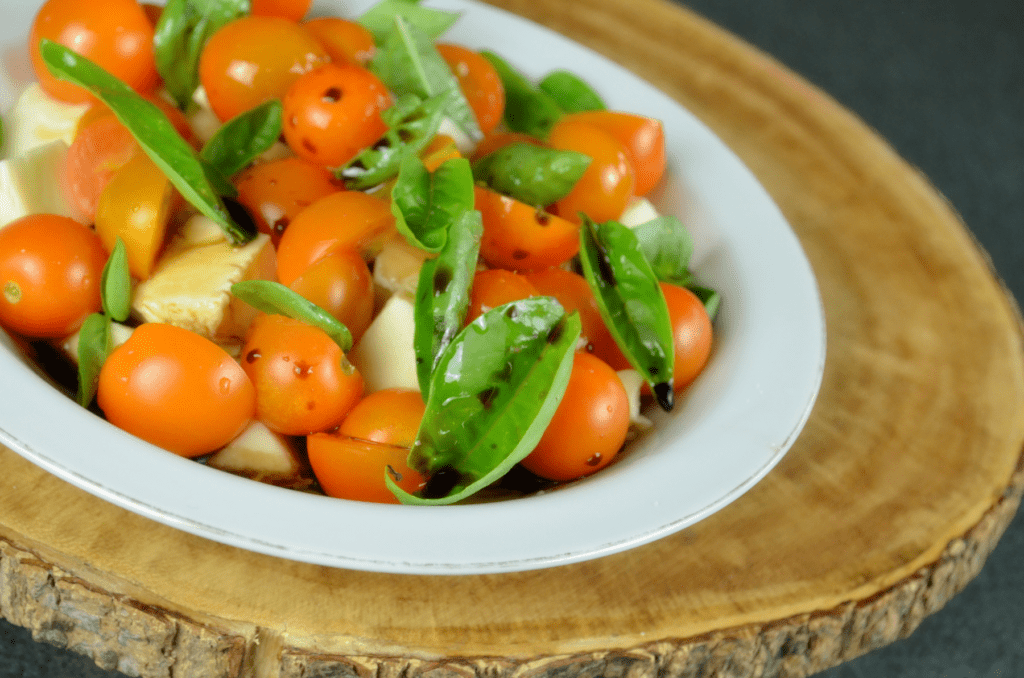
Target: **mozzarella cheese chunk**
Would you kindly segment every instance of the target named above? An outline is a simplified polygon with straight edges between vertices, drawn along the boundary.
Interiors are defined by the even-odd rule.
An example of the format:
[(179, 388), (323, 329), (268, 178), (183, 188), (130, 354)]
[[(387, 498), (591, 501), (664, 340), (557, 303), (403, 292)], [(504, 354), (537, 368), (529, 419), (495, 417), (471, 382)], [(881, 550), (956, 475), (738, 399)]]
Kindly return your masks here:
[(414, 302), (404, 294), (393, 294), (369, 326), (356, 346), (349, 352), (348, 357), (364, 378), (364, 390), (366, 394), (388, 388), (404, 388), (420, 390), (416, 370), (416, 359), (413, 340), (414, 330)]
[(259, 279), (273, 280), (276, 276), (276, 260), (269, 236), (262, 234), (244, 246), (232, 246), (221, 234), (211, 231), (217, 225), (205, 216), (197, 215), (189, 219), (159, 261), (152, 277), (138, 284), (133, 297), (132, 308), (143, 321), (168, 323), (191, 330), (219, 342), (228, 342), (242, 338), (257, 313), (254, 308), (231, 295), (230, 288), (237, 281)]
[(74, 105), (63, 103), (47, 95), (38, 83), (32, 83), (20, 95), (11, 111), (5, 117), (5, 155), (9, 158), (14, 158), (24, 155), (33, 149), (59, 140), (68, 145), (72, 142), (79, 120), (88, 108), (88, 104)]
[(460, 153), (465, 157), (471, 156), (477, 146), (477, 142), (472, 139), (448, 117), (443, 117), (437, 131), (438, 135), (446, 135), (452, 139)]
[(641, 430), (647, 430), (653, 426), (653, 422), (641, 413), (641, 389), (644, 383), (642, 375), (636, 370), (629, 369), (618, 371), (617, 374), (626, 391), (630, 412), (630, 425)]
[(651, 202), (645, 198), (640, 197), (634, 199), (626, 208), (620, 217), (619, 222), (628, 227), (633, 228), (653, 219), (658, 218), (660, 214)]
[(63, 172), (63, 167), (69, 146), (63, 140), (56, 140), (33, 148), (25, 154), (0, 161), (0, 228), (15, 220), (28, 215), (47, 213), (72, 217), (72, 210), (64, 195), (59, 178)]
[[(111, 349), (115, 348), (125, 343), (135, 330), (131, 327), (117, 322), (111, 322), (110, 327)], [(80, 332), (76, 332), (64, 340), (61, 347), (69, 359), (76, 363), (78, 362), (78, 348), (80, 337)]]
[(262, 423), (254, 420), (233, 440), (206, 461), (209, 466), (258, 479), (276, 479), (287, 478), (299, 475), (301, 468), (293, 442), (286, 436), (273, 432)]
[(421, 269), (424, 261), (433, 255), (420, 248), (412, 246), (402, 237), (398, 237), (386, 244), (374, 260), (373, 276), (375, 284), (390, 293), (405, 293), (411, 296), (415, 296)]

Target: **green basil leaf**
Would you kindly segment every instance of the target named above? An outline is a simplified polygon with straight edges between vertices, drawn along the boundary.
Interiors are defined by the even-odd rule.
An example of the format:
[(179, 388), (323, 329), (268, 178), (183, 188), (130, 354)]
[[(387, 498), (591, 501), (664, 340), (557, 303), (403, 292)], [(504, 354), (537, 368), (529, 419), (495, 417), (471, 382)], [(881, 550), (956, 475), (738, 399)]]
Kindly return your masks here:
[(578, 152), (540, 146), (526, 142), (516, 142), (503, 147), (472, 164), (473, 176), (476, 181), (481, 181), (493, 189), (527, 204), (541, 207), (549, 205), (566, 196), (584, 173), (592, 160), (589, 156)]
[(354, 340), (347, 327), (327, 311), (306, 299), (296, 292), (277, 282), (265, 280), (248, 280), (232, 284), (231, 293), (238, 298), (265, 313), (282, 315), (308, 323), (325, 331), (339, 346), (345, 353), (351, 349)]
[(419, 0), (382, 0), (358, 18), (358, 23), (371, 32), (376, 44), (383, 44), (395, 25), (395, 18), (400, 16), (408, 23), (415, 26), (434, 41), (448, 31), (460, 17), (460, 13), (438, 10), (424, 7), (419, 4)]
[(498, 479), (534, 449), (564, 395), (581, 326), (577, 313), (568, 315), (552, 297), (534, 297), (493, 308), (462, 329), (442, 355), (433, 376), (424, 418), (409, 457), (409, 465), (428, 478), (422, 497), (405, 493), (388, 478), (389, 487), (404, 504), (449, 504), (462, 500)]
[(214, 135), (204, 146), (200, 155), (206, 162), (224, 177), (230, 177), (251, 163), (255, 158), (268, 149), (280, 138), (282, 127), (282, 103), (278, 100), (271, 100), (233, 118), (220, 127)]
[(447, 95), (440, 95), (423, 101), (417, 95), (404, 95), (381, 114), (389, 129), (377, 143), (357, 154), (355, 158), (335, 173), (343, 181), (346, 187), (353, 190), (363, 190), (376, 186), (398, 174), (403, 159), (420, 153), (436, 134), (443, 118)]
[(565, 113), (574, 113), (599, 110), (606, 110), (606, 105), (594, 89), (582, 79), (573, 73), (563, 70), (556, 70), (544, 77), (538, 84), (539, 89), (551, 96)]
[(255, 231), (246, 231), (233, 221), (209, 179), (207, 165), (178, 133), (162, 111), (119, 80), (94, 63), (57, 43), (43, 38), (40, 48), (43, 59), (51, 73), (55, 76), (86, 88), (107, 105), (115, 115), (129, 130), (143, 149), (164, 172), (181, 195), (198, 210), (221, 227), (230, 241), (236, 244), (247, 242), (255, 237)]
[(424, 99), (446, 94), (444, 114), (474, 142), (483, 137), (471, 107), (462, 92), (457, 79), (446, 62), (437, 50), (430, 36), (399, 15), (395, 19), (395, 26), (377, 52), (369, 67), (391, 91), (398, 95), (414, 94)]
[(638, 225), (631, 229), (639, 242), (640, 248), (658, 280), (686, 287), (692, 279), (688, 266), (694, 247), (692, 237), (689, 232), (677, 217), (670, 215), (664, 215)]
[(78, 403), (84, 407), (88, 407), (95, 396), (101, 367), (111, 352), (111, 338), (110, 333), (111, 321), (109, 317), (101, 313), (94, 313), (87, 316), (80, 329), (77, 350), (79, 383), (77, 397)]
[(536, 87), (501, 57), (489, 50), (480, 53), (494, 65), (504, 86), (506, 103), (503, 118), (505, 124), (510, 130), (526, 133), (539, 138), (546, 138), (551, 128), (562, 117), (562, 110), (555, 99), (545, 92)]
[(119, 236), (103, 269), (101, 276), (101, 297), (103, 312), (113, 320), (123, 323), (127, 318), (131, 309), (131, 282), (126, 249), (122, 240)]
[(701, 300), (710, 319), (713, 321), (718, 313), (721, 301), (721, 294), (715, 290), (703, 286), (690, 285), (689, 288)]
[(396, 226), (411, 244), (432, 253), (439, 252), (444, 245), (449, 225), (463, 213), (474, 208), (473, 178), (468, 160), (460, 158), (448, 160), (431, 174), (417, 156), (407, 156), (402, 162), (398, 180), (392, 190), (391, 210), (396, 219)]
[(642, 252), (636, 237), (630, 229), (615, 221), (597, 224), (585, 216), (581, 228), (580, 259), (584, 275), (595, 295), (600, 313), (617, 344), (630, 363), (647, 381), (659, 405), (667, 411), (672, 408), (674, 398), (672, 378), (674, 365), (674, 343), (667, 305), (657, 279)]
[(462, 328), (468, 311), (470, 290), (476, 267), (483, 228), (481, 216), (477, 210), (464, 211), (449, 227), (446, 241), (438, 257), (425, 260), (421, 269), (416, 292), (414, 336), (418, 381), (425, 400), (431, 387), (431, 375), (443, 352)]
[(158, 71), (166, 88), (179, 107), (184, 110), (191, 106), (192, 96), (199, 84), (198, 64), (201, 53), (209, 37), (225, 24), (250, 12), (250, 0), (168, 0), (154, 31), (154, 55)]

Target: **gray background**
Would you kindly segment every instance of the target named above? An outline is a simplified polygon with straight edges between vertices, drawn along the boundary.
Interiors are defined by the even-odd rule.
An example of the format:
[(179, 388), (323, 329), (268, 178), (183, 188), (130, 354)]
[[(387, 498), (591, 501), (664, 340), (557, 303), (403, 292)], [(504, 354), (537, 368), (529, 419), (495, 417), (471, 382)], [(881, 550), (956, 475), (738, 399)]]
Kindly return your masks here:
[[(952, 203), (992, 257), (996, 269), (1018, 300), (1024, 299), (1024, 240), (1020, 236), (1024, 218), (1024, 24), (1020, 2), (997, 0), (694, 0), (683, 3), (760, 47), (856, 112), (913, 164), (920, 168)], [(926, 620), (910, 638), (820, 674), (819, 678), (1015, 678), (1024, 674), (1024, 584), (1019, 580), (1024, 556), (1024, 517), (1016, 518), (980, 575), (942, 611)], [(33, 641), (29, 632), (0, 620), (0, 678), (99, 678), (119, 675), (100, 670), (88, 659)]]

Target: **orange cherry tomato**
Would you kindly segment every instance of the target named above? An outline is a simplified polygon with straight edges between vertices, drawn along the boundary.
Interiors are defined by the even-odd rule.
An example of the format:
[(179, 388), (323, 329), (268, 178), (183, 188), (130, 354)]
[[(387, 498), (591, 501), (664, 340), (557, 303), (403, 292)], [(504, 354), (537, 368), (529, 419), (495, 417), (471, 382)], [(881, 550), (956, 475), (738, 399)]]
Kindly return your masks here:
[[(701, 300), (693, 292), (686, 288), (663, 282), (660, 285), (668, 307), (673, 336), (674, 352), (673, 386), (676, 392), (682, 391), (696, 378), (706, 365), (710, 355), (713, 336), (712, 323)], [(608, 361), (617, 369), (632, 369), (625, 357), (619, 351), (617, 355)], [(649, 387), (646, 383), (643, 387), (643, 393), (649, 393)]]
[(312, 4), (312, 0), (252, 0), (250, 13), (254, 16), (263, 16), (283, 18), (295, 22), (299, 22), (309, 10)]
[(310, 20), (303, 24), (307, 31), (317, 38), (334, 62), (349, 63), (366, 66), (376, 52), (376, 48), (372, 33), (357, 22), (337, 17), (323, 17)]
[(102, 2), (82, 2), (78, 0), (47, 0), (36, 15), (30, 32), (29, 49), (34, 71), (43, 89), (54, 98), (70, 103), (83, 103), (95, 100), (88, 91), (76, 85), (56, 78), (49, 73), (39, 52), (40, 41), (44, 38), (60, 43), (94, 62), (139, 92), (148, 92), (158, 84), (159, 78), (155, 64), (153, 48), (153, 27), (144, 9), (134, 0), (106, 0)]
[(319, 199), (341, 190), (341, 186), (335, 182), (332, 173), (324, 167), (297, 157), (288, 157), (272, 161), (257, 163), (244, 170), (237, 179), (238, 199), (252, 214), (260, 232), (269, 234), (274, 245), (278, 244), (285, 230), (298, 213)]
[(475, 273), (471, 286), (469, 304), (466, 320), (468, 324), (487, 311), (508, 302), (524, 299), (538, 294), (537, 290), (526, 277), (511, 271), (500, 269), (487, 269)]
[(199, 64), (199, 76), (213, 110), (220, 120), (225, 121), (269, 100), (283, 98), (290, 85), (303, 74), (328, 61), (329, 57), (318, 41), (297, 23), (279, 17), (247, 16), (228, 23), (211, 36), (201, 54)]
[(436, 46), (438, 51), (449, 66), (459, 83), (460, 89), (470, 105), (474, 113), (481, 131), (486, 134), (493, 130), (502, 119), (505, 106), (505, 93), (501, 78), (492, 64), (479, 53), (460, 45), (439, 42)]
[(534, 285), (538, 294), (555, 297), (567, 312), (575, 311), (579, 313), (582, 327), (583, 349), (608, 362), (613, 357), (622, 355), (600, 314), (596, 299), (589, 285), (583, 276), (561, 268), (550, 268), (525, 273), (525, 277)]
[(289, 285), (313, 264), (334, 249), (354, 249), (364, 256), (388, 236), (396, 232), (389, 201), (357, 191), (339, 191), (318, 200), (297, 215), (286, 230), (280, 241), (277, 252), (278, 280), (285, 285)]
[(338, 429), (338, 433), (363, 440), (410, 448), (415, 441), (425, 410), (425, 404), (419, 391), (399, 388), (389, 388), (374, 392), (363, 398), (349, 413)]
[(583, 175), (569, 194), (555, 203), (554, 211), (564, 218), (577, 224), (582, 223), (579, 214), (583, 213), (598, 223), (619, 218), (627, 205), (634, 196), (635, 173), (623, 145), (609, 133), (593, 125), (564, 117), (552, 128), (547, 141), (553, 148), (576, 151), (588, 155), (592, 161)]
[(481, 257), (492, 267), (518, 271), (538, 269), (560, 265), (574, 256), (579, 250), (578, 227), (569, 221), (486, 188), (477, 186), (475, 190), (475, 208), (481, 212), (484, 231), (480, 247)]
[(630, 113), (604, 110), (600, 111), (589, 111), (567, 115), (568, 120), (590, 124), (601, 129), (615, 137), (623, 146), (636, 175), (635, 194), (639, 196), (647, 194), (660, 180), (666, 170), (666, 154), (663, 125), (659, 120)]
[(388, 129), (380, 114), (391, 104), (390, 95), (382, 82), (366, 68), (351, 63), (328, 63), (301, 76), (289, 88), (283, 98), (283, 134), (290, 148), (299, 156), (328, 167), (339, 167), (351, 160), (360, 150), (376, 142)]
[(100, 282), (107, 255), (96, 232), (74, 220), (58, 215), (38, 214), (21, 218), (0, 229), (0, 325), (15, 333), (32, 338), (60, 338), (75, 332), (89, 314), (101, 310)]
[(521, 463), (528, 470), (539, 476), (550, 480), (567, 481), (589, 475), (608, 465), (624, 445), (629, 425), (629, 404), (625, 388), (614, 370), (598, 358), (586, 352), (577, 352), (574, 356), (573, 366), (566, 392), (538, 445)]
[(305, 435), (335, 428), (363, 395), (363, 378), (351, 364), (338, 345), (322, 330), (297, 320), (278, 315), (261, 315), (253, 322), (242, 350), (242, 367), (256, 387), (256, 416), (273, 431), (288, 435)]
[(242, 431), (255, 414), (256, 396), (253, 385), (237, 362), (222, 348), (203, 336), (176, 326), (146, 322), (134, 330), (128, 341), (114, 350), (101, 368), (97, 393), (97, 403), (110, 422), (128, 432), (153, 444), (185, 457), (194, 457), (209, 453), (225, 445)]
[(366, 263), (358, 253), (350, 249), (337, 249), (318, 260), (290, 284), (291, 289), (329, 312), (349, 329), (355, 342), (359, 340), (371, 322), (374, 308), (374, 292), (373, 277)]
[(442, 134), (438, 134), (430, 141), (421, 153), (421, 158), (426, 168), (429, 172), (433, 172), (445, 162), (452, 159), (462, 158), (462, 156), (454, 140), (449, 136)]
[(401, 488), (410, 493), (420, 490), (425, 484), (425, 479), (405, 463), (410, 450), (406, 447), (372, 442), (335, 433), (318, 433), (307, 437), (307, 448), (310, 465), (321, 487), (328, 496), (358, 501), (381, 503), (400, 503), (385, 484), (385, 473), (389, 475)]
[(474, 161), (484, 157), (489, 154), (515, 142), (520, 142), (531, 143), (538, 146), (546, 146), (545, 142), (528, 134), (520, 132), (502, 131), (492, 131), (481, 140), (474, 150), (472, 157)]
[(139, 145), (126, 127), (111, 114), (99, 116), (90, 123), (80, 129), (71, 144), (65, 158), (63, 180), (64, 194), (78, 218), (86, 222), (94, 221), (100, 195), (115, 173), (131, 159), (139, 149)]

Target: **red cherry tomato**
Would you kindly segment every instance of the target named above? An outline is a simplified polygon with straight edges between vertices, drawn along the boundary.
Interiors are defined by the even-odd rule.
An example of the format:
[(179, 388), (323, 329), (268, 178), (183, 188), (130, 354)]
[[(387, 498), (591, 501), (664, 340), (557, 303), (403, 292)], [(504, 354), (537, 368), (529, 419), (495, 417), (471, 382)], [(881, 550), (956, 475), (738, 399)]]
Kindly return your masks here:
[(487, 134), (493, 130), (502, 119), (505, 106), (505, 97), (504, 88), (500, 77), (493, 65), (479, 53), (459, 45), (447, 43), (437, 43), (436, 48), (449, 66), (459, 83), (460, 89), (470, 104), (482, 133)]
[(236, 181), (239, 201), (248, 208), (255, 220), (259, 231), (270, 235), (274, 246), (278, 245), (281, 237), (290, 223), (300, 212), (320, 198), (342, 190), (340, 185), (335, 182), (332, 173), (320, 165), (295, 157), (287, 157), (282, 159), (254, 164), (242, 172)]
[(466, 320), (466, 325), (481, 315), (491, 309), (509, 302), (527, 298), (538, 294), (537, 290), (525, 276), (509, 271), (501, 269), (490, 269), (475, 272), (471, 287), (469, 305)]
[(312, 0), (251, 0), (251, 12), (252, 16), (263, 16), (283, 18), (295, 22), (300, 21), (309, 10), (312, 4)]
[(0, 229), (0, 325), (15, 333), (32, 338), (60, 338), (75, 332), (88, 315), (101, 309), (100, 282), (107, 255), (97, 234), (88, 227), (63, 216), (42, 214), (23, 217)]
[(159, 78), (155, 64), (153, 48), (153, 27), (144, 9), (134, 0), (105, 0), (101, 2), (83, 2), (79, 0), (47, 0), (37, 13), (30, 32), (29, 49), (34, 71), (43, 89), (54, 98), (70, 103), (83, 103), (94, 100), (88, 91), (76, 85), (56, 78), (49, 73), (39, 52), (40, 41), (44, 38), (60, 43), (94, 62), (139, 92), (148, 92), (158, 84)]
[(303, 74), (328, 61), (329, 57), (318, 41), (297, 23), (279, 17), (247, 16), (226, 24), (211, 37), (202, 51), (199, 64), (199, 76), (213, 110), (220, 120), (225, 121), (269, 100), (283, 98), (291, 84)]
[(139, 145), (126, 127), (111, 114), (100, 116), (80, 129), (69, 147), (64, 164), (63, 186), (64, 192), (77, 217), (86, 222), (94, 221), (100, 195), (115, 173), (131, 159), (139, 149)]
[(304, 435), (337, 427), (363, 394), (363, 380), (358, 371), (348, 362), (339, 346), (322, 330), (297, 320), (278, 315), (260, 315), (253, 323), (242, 351), (242, 367), (255, 386), (257, 397), (257, 417), (272, 430), (287, 435)]
[(515, 271), (539, 269), (559, 265), (572, 258), (579, 250), (578, 227), (569, 221), (486, 188), (477, 186), (475, 190), (475, 208), (481, 212), (484, 231), (480, 247), (480, 256), (491, 266)]
[(283, 134), (290, 148), (299, 156), (328, 167), (339, 167), (351, 160), (360, 150), (376, 142), (388, 129), (380, 113), (390, 105), (390, 95), (381, 81), (368, 70), (358, 65), (345, 63), (331, 63), (319, 67), (297, 79), (288, 90), (283, 99)]
[(191, 331), (170, 325), (145, 323), (134, 330), (128, 341), (114, 350), (101, 368), (97, 394), (98, 405), (110, 422), (128, 432), (153, 444), (185, 457), (196, 457), (213, 451), (225, 445), (242, 431), (255, 414), (256, 397), (253, 385), (236, 361), (223, 349), (208, 339)]
[(569, 194), (555, 203), (554, 212), (574, 223), (582, 223), (579, 216), (581, 212), (598, 223), (619, 218), (627, 205), (634, 196), (635, 172), (629, 161), (624, 146), (611, 135), (594, 125), (563, 118), (552, 128), (547, 143), (555, 148), (576, 151), (588, 155), (592, 160), (586, 171)]
[(624, 387), (615, 370), (590, 353), (578, 352), (574, 356), (573, 367), (565, 394), (538, 445), (521, 463), (526, 468), (540, 477), (558, 481), (567, 481), (589, 475), (608, 465), (624, 445), (629, 425), (629, 401)]

